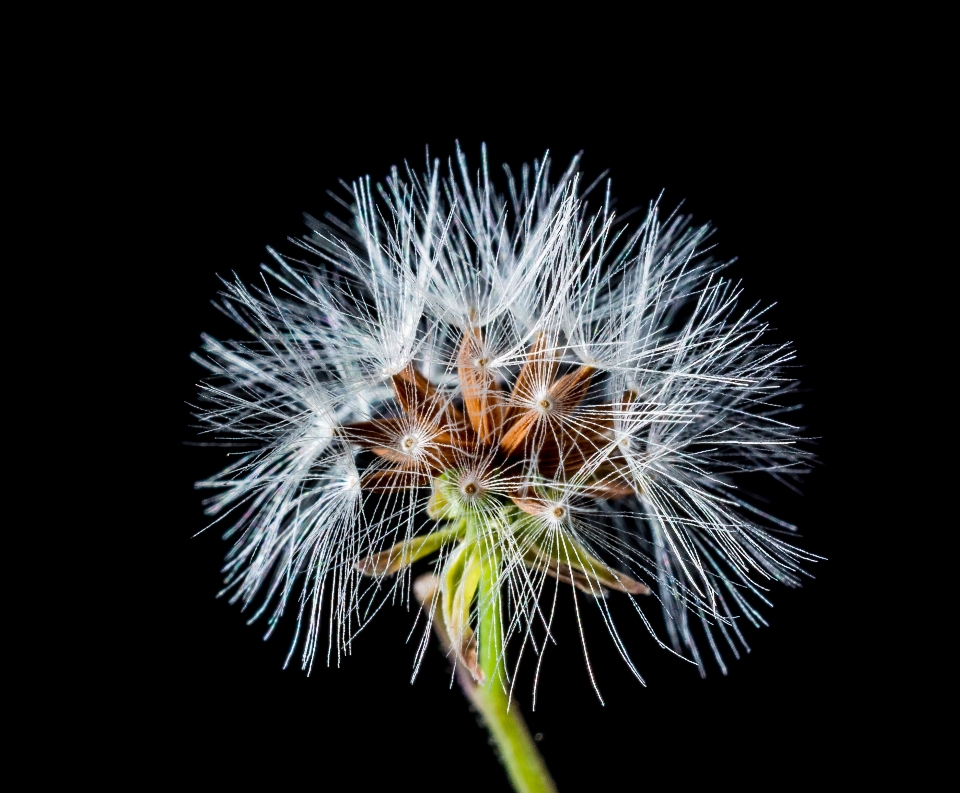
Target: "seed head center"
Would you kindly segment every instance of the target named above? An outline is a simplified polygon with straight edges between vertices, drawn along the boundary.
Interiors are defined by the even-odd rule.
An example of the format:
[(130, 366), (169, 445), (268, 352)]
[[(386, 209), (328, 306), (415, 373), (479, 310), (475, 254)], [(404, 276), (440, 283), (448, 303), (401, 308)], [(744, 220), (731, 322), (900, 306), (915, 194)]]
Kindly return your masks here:
[(565, 513), (565, 509), (561, 506), (556, 506), (550, 511), (555, 518), (560, 519), (564, 517)]
[(408, 451), (412, 449), (416, 446), (418, 442), (416, 438), (412, 435), (408, 435), (403, 438), (401, 442), (401, 446), (403, 449)]
[(466, 495), (471, 496), (475, 495), (479, 490), (477, 484), (473, 482), (468, 482), (462, 486), (462, 490)]
[(544, 397), (539, 400), (539, 406), (544, 410), (549, 410), (552, 405), (549, 399)]

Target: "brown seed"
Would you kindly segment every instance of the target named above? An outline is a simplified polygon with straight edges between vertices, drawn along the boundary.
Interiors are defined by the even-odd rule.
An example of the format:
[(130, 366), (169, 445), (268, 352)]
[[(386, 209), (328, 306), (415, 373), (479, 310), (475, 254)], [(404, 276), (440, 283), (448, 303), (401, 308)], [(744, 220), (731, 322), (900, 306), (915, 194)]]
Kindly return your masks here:
[(485, 369), (487, 359), (482, 357), (483, 341), (479, 329), (474, 329), (464, 333), (458, 356), (458, 372), (466, 410), (472, 428), (483, 442), (489, 443), (500, 433), (502, 424), (504, 396), (500, 387), (492, 373)]

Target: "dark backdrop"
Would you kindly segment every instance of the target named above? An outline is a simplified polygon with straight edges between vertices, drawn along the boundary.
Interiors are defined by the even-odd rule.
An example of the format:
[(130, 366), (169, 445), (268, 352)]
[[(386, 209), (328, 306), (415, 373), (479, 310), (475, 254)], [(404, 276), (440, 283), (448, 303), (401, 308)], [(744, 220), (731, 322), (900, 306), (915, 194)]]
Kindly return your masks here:
[(728, 274), (744, 278), (745, 301), (777, 302), (770, 315), (777, 339), (795, 342), (805, 394), (802, 420), (820, 464), (806, 479), (803, 496), (770, 489), (774, 513), (801, 526), (802, 546), (826, 557), (800, 591), (774, 586), (769, 628), (746, 631), (753, 651), (722, 674), (712, 663), (704, 681), (693, 668), (660, 650), (623, 608), (621, 623), (648, 686), (632, 679), (593, 613), (585, 625), (593, 664), (606, 704), (602, 707), (591, 689), (570, 608), (558, 620), (558, 645), (547, 652), (536, 711), (530, 712), (529, 668), (516, 693), (560, 789), (642, 788), (654, 781), (679, 784), (725, 779), (751, 786), (823, 774), (857, 724), (857, 633), (848, 629), (857, 610), (847, 583), (855, 569), (851, 498), (836, 496), (846, 470), (836, 407), (844, 397), (838, 373), (851, 294), (843, 286), (856, 275), (833, 243), (851, 205), (846, 136), (814, 93), (786, 85), (775, 101), (758, 92), (746, 103), (697, 104), (677, 113), (648, 98), (631, 102), (483, 105), (481, 97), (396, 104), (359, 96), (347, 103), (308, 96), (275, 106), (212, 94), (183, 104), (171, 129), (177, 198), (167, 209), (162, 231), (173, 244), (156, 284), (168, 297), (162, 331), (171, 367), (164, 383), (164, 490), (147, 516), (151, 548), (162, 556), (159, 615), (149, 632), (159, 671), (137, 683), (157, 696), (151, 733), (166, 766), (233, 783), (260, 772), (318, 790), (392, 788), (401, 774), (412, 788), (431, 789), (441, 778), (467, 791), (507, 789), (500, 768), (457, 687), (449, 688), (449, 664), (432, 648), (414, 685), (409, 684), (415, 647), (406, 640), (413, 616), (399, 607), (383, 611), (355, 643), (355, 652), (337, 668), (318, 664), (311, 675), (283, 666), (293, 621), (264, 643), (262, 625), (248, 626), (238, 608), (216, 598), (225, 545), (215, 530), (195, 536), (206, 524), (193, 482), (219, 470), (225, 461), (223, 450), (194, 447), (189, 407), (201, 369), (187, 359), (205, 330), (221, 337), (240, 334), (208, 303), (219, 289), (217, 274), (253, 280), (268, 244), (289, 251), (286, 237), (302, 234), (302, 211), (318, 214), (335, 207), (324, 191), (368, 173), (375, 181), (406, 159), (420, 170), (427, 143), (432, 156), (449, 157), (458, 138), (475, 168), (485, 140), (492, 165), (530, 161), (549, 148), (558, 171), (581, 149), (588, 180), (609, 167), (621, 211), (665, 193), (663, 203), (715, 223), (719, 257), (738, 257)]

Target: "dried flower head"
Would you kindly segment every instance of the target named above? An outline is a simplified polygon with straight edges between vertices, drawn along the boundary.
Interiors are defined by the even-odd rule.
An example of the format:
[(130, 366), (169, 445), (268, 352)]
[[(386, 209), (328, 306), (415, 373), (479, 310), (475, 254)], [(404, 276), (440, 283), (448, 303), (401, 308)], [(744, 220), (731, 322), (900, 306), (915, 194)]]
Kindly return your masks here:
[[(252, 444), (228, 469), (198, 486), (216, 489), (207, 511), (229, 525), (225, 591), (274, 625), (287, 608), (296, 609), (303, 666), (313, 663), (326, 610), (327, 659), (343, 651), (384, 601), (416, 594), (443, 627), (454, 662), (479, 681), (486, 674), (477, 659), (477, 626), (489, 625), (541, 658), (560, 592), (585, 593), (597, 605), (621, 654), (639, 678), (608, 607), (607, 594), (627, 597), (654, 638), (646, 603), (662, 608), (671, 647), (704, 668), (694, 632), (699, 630), (722, 669), (721, 642), (737, 657), (743, 619), (756, 625), (769, 580), (797, 585), (801, 562), (812, 558), (783, 539), (788, 526), (752, 505), (735, 486), (742, 475), (761, 472), (786, 482), (804, 470), (794, 428), (785, 419), (793, 384), (781, 371), (793, 352), (764, 342), (763, 310), (737, 308), (740, 288), (718, 274), (724, 265), (707, 256), (710, 231), (675, 213), (662, 223), (655, 203), (637, 229), (615, 220), (608, 191), (599, 212), (587, 213), (576, 158), (554, 186), (548, 184), (549, 158), (515, 175), (506, 168), (507, 196), (493, 190), (485, 156), (480, 173), (471, 173), (460, 150), (445, 179), (436, 160), (421, 177), (394, 169), (376, 196), (368, 178), (351, 186), (350, 221), (308, 219), (312, 234), (299, 241), (305, 261), (275, 254), (261, 289), (228, 282), (222, 308), (248, 332), (247, 341), (225, 343), (206, 336), (200, 361), (213, 375), (202, 388), (208, 404), (198, 415), (210, 433)], [(435, 574), (412, 581), (411, 564), (432, 557)]]

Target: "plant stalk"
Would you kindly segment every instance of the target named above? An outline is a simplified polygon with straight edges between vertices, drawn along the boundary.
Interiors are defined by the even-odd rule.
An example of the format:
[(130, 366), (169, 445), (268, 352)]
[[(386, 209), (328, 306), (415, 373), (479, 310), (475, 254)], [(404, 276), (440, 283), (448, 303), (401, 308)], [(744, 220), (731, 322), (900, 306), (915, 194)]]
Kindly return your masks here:
[(504, 653), (499, 580), (500, 561), (496, 552), (489, 552), (481, 559), (481, 572), (478, 591), (479, 625), (479, 665), (485, 680), (479, 685), (471, 678), (467, 687), (463, 678), (470, 675), (460, 675), (460, 681), (465, 693), (480, 713), (499, 752), (500, 758), (517, 793), (556, 793), (556, 787), (516, 704), (509, 702)]
[[(479, 665), (485, 682), (479, 684), (462, 663), (456, 665), (456, 677), (464, 693), (483, 719), (514, 789), (518, 793), (557, 793), (557, 788), (515, 702), (510, 703), (507, 692), (507, 682), (503, 643), (499, 578), (500, 561), (496, 554), (487, 552), (481, 560), (481, 572), (478, 586), (479, 630)], [(414, 583), (414, 593), (424, 609), (433, 616), (434, 629), (448, 655), (453, 652), (453, 645), (440, 609), (435, 607), (437, 590), (441, 583), (436, 576), (427, 573)]]

